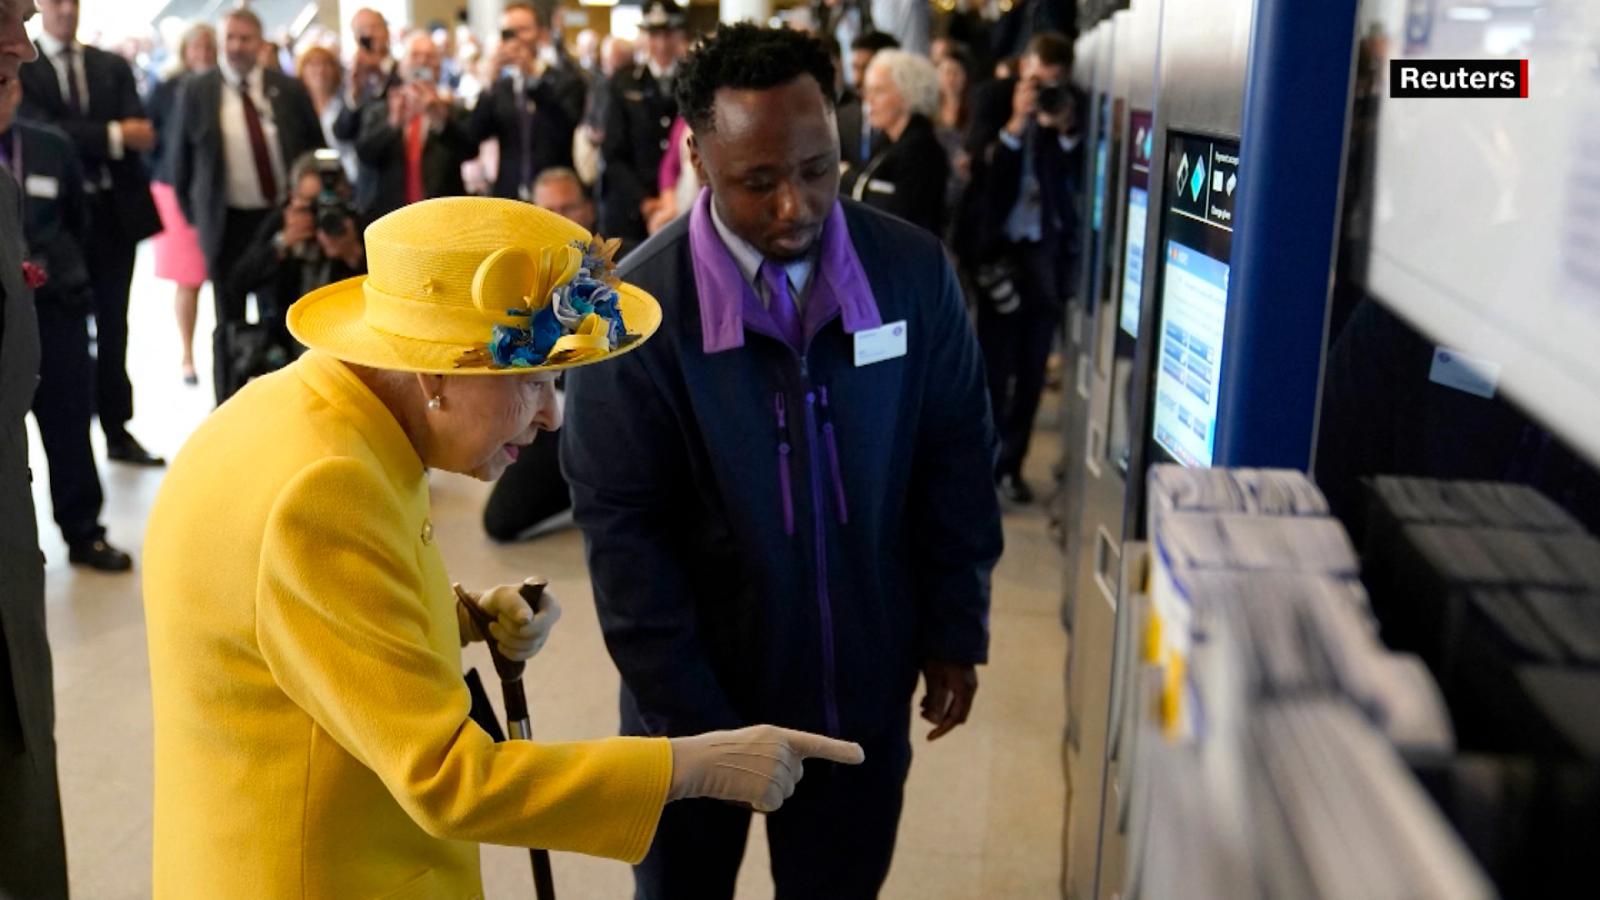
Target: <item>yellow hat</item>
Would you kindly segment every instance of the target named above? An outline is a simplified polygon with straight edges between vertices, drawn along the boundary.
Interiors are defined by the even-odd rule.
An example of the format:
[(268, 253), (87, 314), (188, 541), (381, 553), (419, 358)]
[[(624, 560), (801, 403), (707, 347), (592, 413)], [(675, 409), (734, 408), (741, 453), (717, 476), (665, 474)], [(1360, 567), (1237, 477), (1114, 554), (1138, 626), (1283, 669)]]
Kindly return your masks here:
[(632, 350), (656, 331), (662, 318), (658, 302), (646, 292), (616, 279), (613, 258), (618, 242), (599, 239), (559, 215), (523, 202), (491, 198), (455, 197), (422, 201), (384, 216), (365, 229), (365, 246), (370, 274), (329, 285), (300, 298), (287, 313), (288, 328), (299, 342), (348, 362), (379, 369), (442, 374), (511, 374), (564, 369), (599, 361)]

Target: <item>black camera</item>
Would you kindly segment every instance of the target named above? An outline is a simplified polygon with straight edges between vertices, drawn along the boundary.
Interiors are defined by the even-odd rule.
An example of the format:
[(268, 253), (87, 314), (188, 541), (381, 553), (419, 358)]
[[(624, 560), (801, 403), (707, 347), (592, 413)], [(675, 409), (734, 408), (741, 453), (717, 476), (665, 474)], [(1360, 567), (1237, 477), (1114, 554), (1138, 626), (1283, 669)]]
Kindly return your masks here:
[(517, 31), (514, 29), (507, 28), (501, 30), (500, 35), (502, 42), (508, 42), (517, 40), (519, 36)]
[(362, 49), (370, 53), (374, 51), (374, 38), (370, 35), (361, 35), (358, 39), (358, 43)]
[(354, 207), (346, 198), (344, 190), (345, 178), (340, 157), (336, 150), (324, 149), (315, 151), (314, 159), (316, 172), (322, 184), (314, 205), (313, 212), (317, 230), (334, 238), (344, 236), (356, 215)]
[(1039, 83), (1038, 87), (1037, 102), (1039, 112), (1046, 115), (1055, 116), (1060, 116), (1066, 111), (1069, 99), (1069, 95), (1065, 86), (1059, 83)]

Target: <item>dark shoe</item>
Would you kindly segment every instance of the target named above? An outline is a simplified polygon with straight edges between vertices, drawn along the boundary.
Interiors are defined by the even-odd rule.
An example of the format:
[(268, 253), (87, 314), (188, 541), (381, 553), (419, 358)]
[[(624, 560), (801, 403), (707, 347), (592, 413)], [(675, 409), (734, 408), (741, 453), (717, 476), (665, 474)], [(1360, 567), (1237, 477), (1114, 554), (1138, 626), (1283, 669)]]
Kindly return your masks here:
[(138, 466), (153, 467), (161, 467), (166, 464), (164, 459), (150, 453), (137, 442), (131, 435), (125, 433), (119, 436), (107, 438), (107, 453), (110, 460)]
[(127, 572), (131, 570), (133, 562), (130, 555), (115, 548), (102, 539), (73, 543), (69, 548), (69, 562), (75, 566), (82, 566), (102, 572), (111, 573)]
[(182, 369), (182, 374), (183, 382), (186, 386), (193, 387), (199, 385), (199, 380), (196, 371), (192, 365), (185, 365)]
[(1032, 503), (1034, 499), (1034, 495), (1031, 489), (1019, 475), (1009, 474), (1001, 476), (997, 482), (997, 489), (1001, 497), (1008, 502), (1017, 505), (1026, 505)]

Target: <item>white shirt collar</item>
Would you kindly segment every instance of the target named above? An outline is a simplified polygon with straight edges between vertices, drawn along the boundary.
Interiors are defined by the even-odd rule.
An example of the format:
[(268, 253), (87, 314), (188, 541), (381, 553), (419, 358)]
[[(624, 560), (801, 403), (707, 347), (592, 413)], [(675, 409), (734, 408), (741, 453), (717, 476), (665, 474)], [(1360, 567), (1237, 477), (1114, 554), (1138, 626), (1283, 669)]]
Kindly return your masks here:
[(660, 80), (670, 79), (675, 76), (676, 68), (676, 64), (666, 67), (660, 66), (652, 57), (647, 60), (647, 67), (655, 79)]
[[(60, 41), (50, 34), (41, 32), (38, 39), (40, 47), (46, 57), (52, 60), (57, 59), (61, 53), (68, 45)], [(71, 45), (75, 48), (79, 45), (74, 40)]]
[(218, 67), (227, 85), (232, 89), (238, 89), (242, 83), (247, 83), (252, 93), (259, 93), (262, 84), (263, 70), (260, 66), (253, 67), (247, 75), (242, 76), (233, 69), (229, 63), (225, 61), (219, 61)]
[[(712, 221), (715, 229), (732, 256), (741, 273), (765, 303), (767, 298), (759, 280), (759, 269), (766, 260), (759, 250), (741, 238), (725, 225), (716, 209), (716, 205), (713, 201), (710, 205)], [(794, 297), (801, 297), (809, 284), (817, 251), (815, 246), (810, 254), (798, 260), (783, 265)]]

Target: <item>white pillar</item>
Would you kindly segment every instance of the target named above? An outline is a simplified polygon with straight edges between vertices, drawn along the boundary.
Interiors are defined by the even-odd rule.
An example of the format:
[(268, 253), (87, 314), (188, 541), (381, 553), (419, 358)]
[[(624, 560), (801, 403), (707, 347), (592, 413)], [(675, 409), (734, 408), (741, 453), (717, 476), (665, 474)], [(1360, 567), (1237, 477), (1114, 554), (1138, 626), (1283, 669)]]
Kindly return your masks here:
[(719, 20), (724, 23), (734, 23), (744, 21), (750, 21), (764, 25), (771, 17), (773, 13), (772, 0), (719, 0)]

